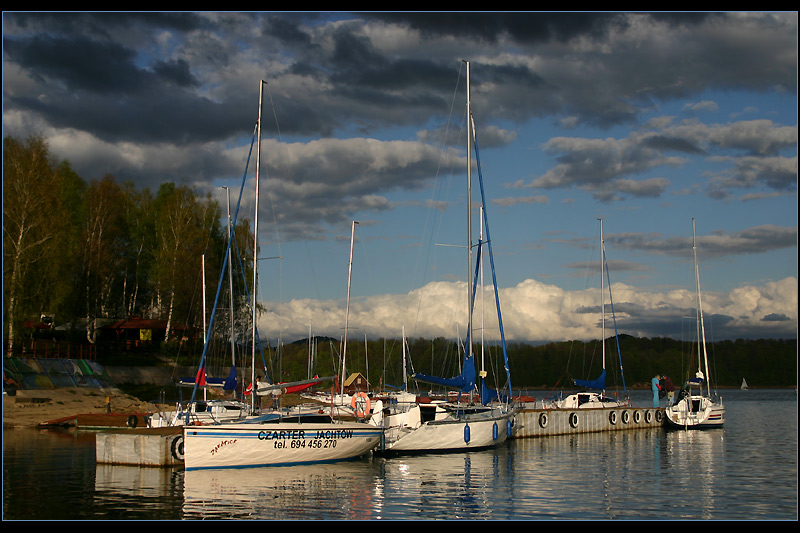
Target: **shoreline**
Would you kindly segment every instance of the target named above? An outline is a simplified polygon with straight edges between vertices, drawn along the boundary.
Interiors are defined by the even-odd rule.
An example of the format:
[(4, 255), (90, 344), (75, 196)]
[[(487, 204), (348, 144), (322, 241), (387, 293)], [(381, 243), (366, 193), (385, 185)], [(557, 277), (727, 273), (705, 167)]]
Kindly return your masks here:
[(3, 431), (19, 428), (37, 428), (46, 423), (57, 420), (87, 414), (119, 417), (133, 415), (141, 416), (158, 410), (158, 407), (151, 403), (142, 401), (115, 388), (72, 388), (26, 390), (17, 390), (15, 395), (3, 394)]

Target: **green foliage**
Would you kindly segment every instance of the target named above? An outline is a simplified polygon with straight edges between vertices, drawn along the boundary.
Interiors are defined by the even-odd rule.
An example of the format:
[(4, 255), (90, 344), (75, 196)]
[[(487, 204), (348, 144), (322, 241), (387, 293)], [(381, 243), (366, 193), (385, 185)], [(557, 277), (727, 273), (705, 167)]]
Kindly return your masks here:
[[(797, 360), (797, 340), (766, 339), (752, 340), (735, 340), (708, 343), (709, 364), (714, 382), (717, 386), (728, 387), (738, 386), (744, 377), (752, 387), (788, 387), (796, 385)], [(568, 383), (573, 379), (590, 379), (600, 374), (602, 364), (598, 357), (586, 364), (587, 349), (592, 343), (573, 341), (534, 346), (515, 343), (508, 348), (513, 381), (518, 387), (547, 388)], [(628, 388), (647, 385), (655, 374), (667, 374), (677, 383), (696, 371), (697, 353), (692, 344), (668, 338), (637, 338), (624, 335), (619, 337), (625, 383)], [(618, 357), (614, 347), (611, 353), (607, 347), (607, 369), (610, 379), (620, 380)], [(614, 344), (612, 337), (609, 341), (609, 347)]]
[[(738, 387), (744, 376), (751, 387), (790, 387), (795, 385), (797, 344), (795, 340), (760, 339), (715, 342), (708, 345), (709, 362), (716, 387)], [(602, 369), (599, 341), (565, 341), (540, 345), (518, 342), (507, 345), (513, 389), (534, 389), (571, 388), (573, 379), (589, 379), (597, 377)], [(668, 374), (677, 383), (696, 370), (697, 356), (690, 343), (667, 338), (639, 338), (623, 335), (620, 340), (625, 387), (630, 388), (649, 388), (651, 378), (657, 374)], [(402, 344), (397, 338), (347, 342), (347, 375), (358, 371), (367, 377), (373, 390), (387, 385), (402, 386)], [(462, 354), (461, 348), (451, 341), (438, 338), (409, 340), (407, 368), (409, 375), (414, 371), (449, 377), (457, 374)], [(308, 339), (282, 346), (271, 355), (269, 373), (273, 381), (290, 381), (306, 379), (308, 372)], [(315, 367), (312, 373), (322, 376), (338, 375), (341, 350), (338, 340), (327, 339), (318, 341)], [(623, 387), (614, 338), (607, 339), (607, 355), (608, 389)], [(505, 380), (500, 347), (488, 347), (487, 361), (492, 367), (487, 378), (493, 386), (504, 386)]]
[[(27, 320), (37, 321), (42, 313), (54, 316), (57, 326), (71, 325), (71, 340), (95, 340), (91, 325), (96, 319), (118, 319), (128, 316), (169, 320), (172, 326), (202, 327), (202, 255), (205, 259), (206, 279), (218, 280), (228, 231), (221, 224), (221, 208), (211, 197), (201, 197), (192, 189), (170, 183), (163, 184), (154, 197), (148, 189), (138, 190), (130, 183), (119, 184), (112, 174), (88, 183), (75, 173), (67, 161), (55, 162), (46, 143), (40, 136), (21, 141), (7, 136), (4, 140), (3, 239), (4, 281), (4, 337), (10, 351), (19, 340), (32, 335), (32, 331), (19, 327)], [(212, 300), (216, 287), (211, 285), (207, 299)], [(237, 226), (237, 233), (248, 234)]]

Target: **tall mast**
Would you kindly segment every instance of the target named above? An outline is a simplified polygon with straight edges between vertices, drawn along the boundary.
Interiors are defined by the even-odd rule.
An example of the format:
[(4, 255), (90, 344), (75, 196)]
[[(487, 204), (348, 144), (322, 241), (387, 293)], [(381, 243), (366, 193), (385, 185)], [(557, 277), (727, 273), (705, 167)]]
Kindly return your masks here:
[(601, 313), (602, 335), (601, 339), (602, 343), (602, 359), (603, 369), (605, 369), (606, 363), (606, 357), (605, 353), (606, 349), (605, 342), (605, 313), (604, 302), (605, 280), (605, 253), (603, 229), (603, 219), (600, 217), (600, 231), (601, 253)]
[(258, 230), (259, 192), (261, 148), (262, 109), (263, 93), (263, 86), (266, 82), (260, 79), (259, 86), (259, 104), (257, 130), (257, 145), (256, 168), (255, 195), (254, 224), (253, 274), (252, 311), (252, 340), (251, 383), (252, 387), (251, 398), (251, 403), (254, 411), (255, 405), (255, 397), (257, 393), (255, 381), (255, 368), (257, 333), (257, 288), (258, 278), (257, 274), (258, 266)]
[(483, 210), (483, 206), (481, 206), (480, 211), (481, 215), (480, 220), (479, 247), (480, 253), (480, 293), (481, 315), (481, 366), (480, 375), (482, 380), (485, 380), (487, 373), (485, 369), (485, 318), (484, 285), (483, 254), (483, 241), (484, 237), (483, 230), (484, 215)]
[(468, 338), (467, 357), (472, 357), (472, 327), (473, 319), (471, 270), (472, 272), (472, 212), (471, 208), (472, 184), (472, 155), (471, 157), (472, 145), (471, 110), (470, 63), (466, 60), (466, 72), (467, 82), (466, 86), (467, 154), (468, 169), (467, 176), (467, 229), (468, 233), (467, 246), (467, 258), (468, 262), (467, 271), (467, 299), (468, 315), (467, 338)]
[(350, 293), (353, 259), (354, 237), (355, 225), (359, 223), (356, 221), (352, 222), (351, 234), (350, 253), (348, 267), (348, 277), (347, 292), (346, 307), (345, 326), (343, 346), (342, 367), (342, 376), (340, 386), (341, 394), (344, 395), (344, 387), (346, 358), (347, 340), (349, 320), (349, 313)]
[(693, 250), (695, 269), (695, 275), (697, 298), (697, 309), (699, 320), (698, 322), (700, 338), (702, 343), (703, 355), (703, 360), (705, 371), (704, 379), (706, 383), (708, 396), (710, 396), (710, 380), (704, 328), (704, 324), (701, 297), (699, 270), (696, 241), (695, 218), (692, 219), (693, 235)]
[(227, 200), (227, 217), (228, 235), (230, 243), (228, 247), (227, 259), (228, 267), (229, 288), (230, 296), (230, 335), (231, 355), (232, 365), (235, 366), (235, 337), (234, 304), (233, 279), (232, 273), (233, 267), (231, 259), (231, 250), (233, 239), (233, 231), (231, 223), (230, 206), (230, 189), (226, 186), (221, 187), (226, 190)]
[[(203, 329), (204, 343), (208, 343), (209, 337), (209, 333), (206, 322), (206, 291), (205, 268), (205, 256), (203, 253), (201, 256), (202, 286), (202, 297), (203, 319)], [(204, 386), (203, 389), (204, 396), (204, 400), (207, 399), (207, 387)], [(205, 373), (205, 368), (203, 368), (203, 372)]]
[(402, 327), (402, 350), (403, 358), (402, 362), (403, 364), (403, 388), (404, 392), (407, 392), (407, 380), (406, 357), (406, 341), (404, 329), (404, 324)]

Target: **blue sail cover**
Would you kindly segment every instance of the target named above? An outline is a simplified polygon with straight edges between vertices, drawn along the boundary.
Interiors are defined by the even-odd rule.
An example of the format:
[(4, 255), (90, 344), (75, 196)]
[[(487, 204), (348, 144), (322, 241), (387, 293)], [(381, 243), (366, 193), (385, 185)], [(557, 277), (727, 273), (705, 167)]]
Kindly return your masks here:
[(497, 390), (490, 388), (486, 386), (485, 382), (481, 382), (481, 404), (486, 405), (500, 398)]
[(597, 390), (605, 390), (606, 376), (606, 370), (604, 369), (599, 377), (594, 380), (574, 380), (574, 384), (579, 387)]
[(457, 388), (462, 392), (470, 392), (474, 389), (477, 377), (474, 361), (474, 357), (465, 359), (463, 368), (460, 374), (451, 378), (445, 378), (416, 373), (412, 374), (412, 379), (434, 384)]
[(229, 391), (236, 390), (237, 384), (237, 374), (236, 367), (232, 366), (228, 377), (225, 381), (223, 386), (223, 390)]

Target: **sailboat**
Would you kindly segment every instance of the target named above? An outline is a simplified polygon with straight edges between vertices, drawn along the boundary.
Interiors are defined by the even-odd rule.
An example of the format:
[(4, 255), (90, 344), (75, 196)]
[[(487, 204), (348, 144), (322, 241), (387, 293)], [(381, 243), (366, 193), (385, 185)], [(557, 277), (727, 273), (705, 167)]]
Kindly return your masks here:
[(741, 386), (741, 390), (748, 390), (749, 388), (745, 378), (743, 378)]
[[(235, 422), (198, 426), (184, 426), (184, 462), (186, 470), (222, 468), (236, 468), (319, 463), (351, 459), (364, 455), (377, 446), (383, 433), (382, 429), (365, 423), (334, 420), (330, 415), (318, 412), (301, 412), (289, 416), (277, 411)], [(255, 358), (257, 335), (257, 315), (256, 294), (258, 258), (258, 219), (262, 105), (264, 80), (259, 83), (259, 105), (257, 129), (257, 155), (256, 160), (253, 268), (252, 315), (253, 338), (252, 353), (252, 376), (251, 383), (255, 383)], [(204, 367), (205, 347), (200, 366)], [(251, 397), (254, 406), (255, 393)]]
[[(570, 395), (554, 404), (556, 408), (571, 409), (605, 408), (630, 406), (630, 402), (606, 396), (606, 380), (607, 374), (606, 370), (605, 309), (605, 283), (607, 279), (613, 315), (613, 301), (611, 294), (610, 278), (608, 274), (603, 226), (603, 219), (600, 220), (601, 287), (602, 371), (599, 377), (593, 380), (574, 380), (574, 384), (578, 387), (588, 389)], [(616, 320), (615, 323), (615, 335), (617, 350), (620, 361), (620, 369), (622, 369), (619, 339), (616, 333)], [(623, 376), (623, 388), (624, 386), (624, 374)]]
[(721, 398), (716, 397), (712, 399), (710, 387), (710, 375), (708, 363), (700, 286), (699, 268), (698, 263), (695, 224), (696, 220), (692, 219), (693, 239), (693, 247), (697, 308), (697, 318), (698, 340), (702, 349), (702, 358), (698, 356), (698, 368), (695, 376), (686, 381), (674, 405), (666, 407), (665, 413), (669, 426), (688, 429), (721, 427), (724, 423), (725, 411)]
[[(400, 402), (384, 407), (382, 400), (376, 400), (370, 424), (385, 429), (383, 440), (377, 452), (392, 453), (412, 453), (486, 448), (503, 444), (513, 433), (513, 409), (511, 405), (510, 376), (492, 253), (485, 207), (486, 203), (481, 180), (482, 210), (482, 223), (487, 235), (484, 242), (482, 234), (477, 246), (473, 246), (472, 223), (472, 148), (477, 149), (470, 97), (470, 63), (465, 61), (467, 79), (466, 102), (468, 138), (467, 151), (467, 224), (468, 230), (467, 257), (470, 276), (467, 299), (468, 315), (467, 339), (461, 373), (453, 378), (444, 378), (417, 373), (411, 376), (416, 380), (457, 389), (460, 395), (478, 393), (482, 401), (478, 404), (445, 401), (417, 402)], [(478, 276), (481, 272), (481, 252), (484, 246), (488, 246), (494, 284), (495, 296), (507, 377), (508, 395), (504, 401), (499, 401), (497, 392), (487, 389), (484, 379), (487, 373), (477, 371), (473, 349), (473, 313)], [(477, 249), (474, 278), (472, 274), (473, 249)]]

